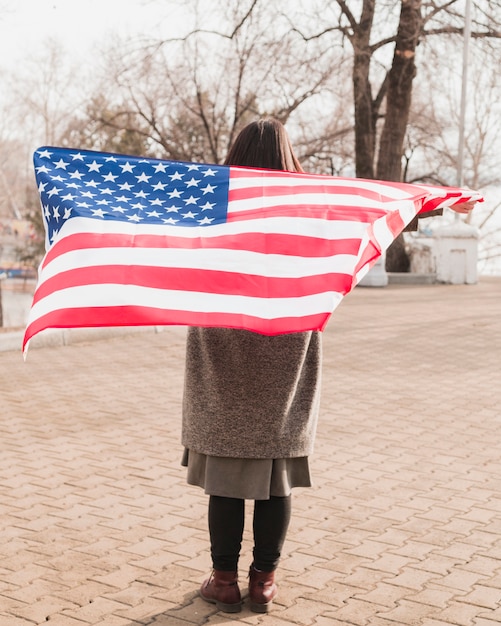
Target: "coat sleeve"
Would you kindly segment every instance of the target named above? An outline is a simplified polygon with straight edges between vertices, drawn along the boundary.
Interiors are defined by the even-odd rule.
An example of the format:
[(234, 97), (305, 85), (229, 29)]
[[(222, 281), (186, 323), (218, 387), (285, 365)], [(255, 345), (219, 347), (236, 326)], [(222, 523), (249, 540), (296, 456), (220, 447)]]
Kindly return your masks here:
[(414, 217), (412, 221), (405, 227), (404, 232), (414, 231), (418, 231), (418, 220), (421, 219), (441, 215), (443, 214), (443, 209), (437, 209), (430, 211), (421, 213)]

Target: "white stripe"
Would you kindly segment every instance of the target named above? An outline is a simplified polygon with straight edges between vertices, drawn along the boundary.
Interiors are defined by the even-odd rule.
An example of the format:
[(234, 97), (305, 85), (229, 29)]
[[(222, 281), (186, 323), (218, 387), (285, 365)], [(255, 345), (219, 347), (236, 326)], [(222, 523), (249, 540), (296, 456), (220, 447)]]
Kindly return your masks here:
[(236, 250), (216, 249), (166, 249), (132, 248), (95, 248), (70, 251), (57, 256), (43, 268), (40, 277), (40, 284), (61, 272), (76, 268), (87, 268), (114, 265), (124, 266), (124, 270), (132, 266), (196, 269), (238, 273), (280, 278), (297, 278), (333, 272), (352, 274), (357, 260), (357, 255), (336, 254), (324, 257), (308, 257), (266, 254)]
[[(305, 205), (313, 209), (318, 208), (326, 212), (333, 211), (335, 216), (336, 208), (343, 207), (350, 207), (354, 212), (358, 209), (376, 209), (384, 211), (386, 213), (397, 208), (395, 205), (399, 200), (388, 201), (382, 198), (379, 200), (362, 196), (356, 196), (352, 194), (345, 194), (334, 195), (331, 193), (297, 193), (292, 195), (288, 194), (281, 196), (273, 195), (261, 196), (256, 198), (240, 199), (232, 199), (229, 205), (229, 212), (234, 213), (244, 211), (260, 210), (278, 206)], [(408, 201), (407, 195), (402, 201)]]
[(374, 223), (373, 228), (374, 236), (382, 251), (386, 250), (393, 241), (394, 237), (385, 220), (378, 220)]
[(399, 212), (402, 220), (406, 225), (410, 223), (412, 219), (416, 216), (420, 206), (419, 204), (416, 208), (415, 202), (411, 201), (406, 203), (399, 207)]
[[(184, 310), (196, 312), (251, 315), (262, 319), (275, 319), (285, 317), (299, 317), (331, 312), (339, 303), (343, 296), (337, 292), (329, 291), (308, 296), (289, 298), (265, 298), (184, 291), (173, 291), (128, 285), (87, 285), (57, 291), (35, 303), (30, 312), (28, 325), (38, 318), (58, 310), (97, 307), (137, 306), (158, 308), (167, 310)], [(70, 312), (67, 319), (71, 318)]]

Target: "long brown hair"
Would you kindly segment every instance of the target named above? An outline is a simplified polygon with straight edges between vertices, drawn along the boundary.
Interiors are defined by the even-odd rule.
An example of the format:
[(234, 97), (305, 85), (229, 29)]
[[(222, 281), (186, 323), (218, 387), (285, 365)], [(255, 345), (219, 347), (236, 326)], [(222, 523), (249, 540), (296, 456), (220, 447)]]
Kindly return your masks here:
[(230, 149), (224, 163), (228, 165), (234, 165), (300, 172), (304, 171), (295, 154), (285, 127), (281, 122), (274, 118), (265, 118), (250, 123), (241, 130)]

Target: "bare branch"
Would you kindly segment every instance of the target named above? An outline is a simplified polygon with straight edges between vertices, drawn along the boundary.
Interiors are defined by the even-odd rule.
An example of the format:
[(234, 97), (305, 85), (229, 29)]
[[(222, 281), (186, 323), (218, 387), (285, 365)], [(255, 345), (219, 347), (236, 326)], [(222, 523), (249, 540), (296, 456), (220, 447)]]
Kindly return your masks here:
[(349, 8), (344, 0), (336, 0), (343, 14), (347, 19), (353, 31), (356, 31), (359, 26), (353, 14)]

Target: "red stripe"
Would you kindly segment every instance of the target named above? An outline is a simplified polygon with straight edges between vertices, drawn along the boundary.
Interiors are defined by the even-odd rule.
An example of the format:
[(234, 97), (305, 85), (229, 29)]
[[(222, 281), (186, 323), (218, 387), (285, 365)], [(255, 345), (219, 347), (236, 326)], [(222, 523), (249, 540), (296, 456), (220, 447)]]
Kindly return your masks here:
[(255, 275), (219, 271), (135, 266), (95, 266), (97, 267), (77, 268), (61, 272), (45, 281), (36, 289), (33, 300), (33, 304), (60, 290), (88, 285), (110, 285), (110, 290), (115, 285), (135, 285), (141, 287), (172, 291), (187, 291), (212, 294), (247, 296), (257, 298), (286, 298), (307, 296), (328, 291), (333, 291), (345, 294), (351, 287), (351, 275), (340, 273), (329, 273), (297, 278), (271, 278)]
[(353, 275), (353, 282), (352, 286), (354, 287), (356, 283), (356, 277), (358, 273), (365, 265), (370, 264), (374, 264), (381, 254), (380, 249), (375, 245), (373, 241), (369, 241), (364, 249), (360, 259), (355, 268)]
[[(439, 205), (443, 203), (445, 199), (444, 197), (439, 197), (441, 198), (430, 198), (425, 201), (418, 211), (418, 213), (431, 211), (436, 209)], [(449, 199), (451, 196), (451, 194), (448, 194)]]
[(232, 328), (246, 329), (268, 335), (273, 335), (294, 332), (303, 332), (309, 330), (323, 330), (329, 319), (331, 313), (323, 313), (301, 317), (287, 317), (269, 320), (247, 315), (235, 314), (197, 312), (178, 310), (170, 310), (166, 311), (162, 309), (131, 306), (119, 306), (115, 307), (94, 307), (75, 309), (63, 309), (51, 312), (37, 319), (27, 327), (23, 341), (23, 351), (28, 341), (38, 333), (49, 328), (83, 328), (113, 326), (128, 326), (173, 325), (214, 327), (218, 326)]
[(357, 207), (357, 197), (382, 202), (391, 202), (423, 197), (427, 192), (418, 193), (415, 188), (408, 198), (397, 199), (392, 196), (384, 195), (381, 191), (385, 186), (379, 185), (380, 189), (377, 191), (371, 189), (349, 185), (339, 185), (329, 184), (323, 181), (315, 185), (287, 185), (269, 184), (265, 187), (261, 184), (254, 186), (239, 188), (230, 188), (228, 196), (230, 202), (232, 201), (279, 196), (291, 197), (291, 202), (295, 207), (294, 196), (301, 194), (307, 194), (311, 195), (322, 194), (326, 194), (330, 195), (330, 199), (325, 204), (336, 206), (336, 198), (342, 196), (349, 196), (353, 198), (352, 210)]
[(356, 255), (360, 244), (360, 239), (345, 239), (333, 240), (297, 235), (268, 234), (260, 233), (248, 233), (236, 236), (232, 235), (210, 238), (189, 238), (160, 235), (133, 235), (86, 233), (78, 233), (67, 236), (55, 243), (46, 255), (43, 263), (44, 267), (60, 255), (75, 250), (107, 248), (166, 249), (220, 249), (250, 251), (265, 254), (289, 255), (313, 258), (331, 256), (338, 254)]
[(395, 239), (402, 231), (406, 225), (400, 214), (396, 212), (387, 215), (386, 220), (387, 226)]
[(242, 166), (230, 166), (230, 178), (252, 178), (283, 178), (288, 180), (292, 174), (295, 179), (313, 180), (321, 178), (321, 176), (304, 172), (292, 172), (281, 170), (269, 170), (261, 168), (254, 168)]
[(324, 204), (318, 206), (306, 204), (295, 204), (292, 206), (281, 204), (263, 207), (257, 206), (253, 209), (242, 209), (234, 208), (231, 203), (228, 208), (228, 222), (276, 217), (297, 218), (302, 218), (324, 220), (328, 222), (342, 221), (358, 223), (371, 223), (380, 217), (387, 215), (388, 211), (384, 209), (355, 207), (347, 205), (328, 205)]
[[(251, 178), (263, 179), (268, 187), (268, 179), (278, 179), (282, 178), (286, 181), (292, 178), (296, 180), (303, 180), (309, 184), (316, 181), (320, 185), (328, 185), (330, 180), (338, 182), (344, 182), (353, 192), (358, 190), (358, 185), (364, 186), (369, 183), (377, 186), (381, 188), (393, 188), (403, 190), (407, 192), (411, 195), (415, 195), (417, 190), (423, 188), (426, 194), (430, 193), (429, 187), (402, 182), (388, 181), (372, 179), (333, 177), (321, 174), (317, 174), (304, 172), (295, 172), (280, 170), (273, 170), (240, 166), (230, 166), (230, 180), (234, 178), (240, 179), (244, 178), (253, 179)], [(448, 189), (457, 190), (462, 191), (458, 188), (445, 188)], [(445, 189), (438, 186), (437, 189)]]

